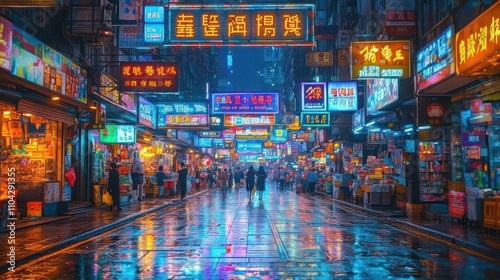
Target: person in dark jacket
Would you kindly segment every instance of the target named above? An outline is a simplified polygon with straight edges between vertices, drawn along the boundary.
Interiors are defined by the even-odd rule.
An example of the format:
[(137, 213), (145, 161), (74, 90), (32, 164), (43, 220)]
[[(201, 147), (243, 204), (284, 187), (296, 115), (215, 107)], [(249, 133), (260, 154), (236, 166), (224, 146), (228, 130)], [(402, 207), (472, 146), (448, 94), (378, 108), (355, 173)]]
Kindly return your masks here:
[(108, 180), (108, 184), (109, 192), (111, 193), (113, 201), (113, 204), (114, 205), (109, 207), (110, 212), (114, 208), (112, 207), (117, 205), (119, 211), (123, 210), (120, 206), (120, 199), (119, 178), (119, 174), (117, 168), (117, 166), (115, 162), (110, 163), (111, 169), (109, 172)]
[(267, 173), (265, 171), (263, 166), (260, 166), (257, 175), (257, 189), (259, 196), (259, 200), (262, 200), (263, 192), (265, 189), (265, 181), (267, 177)]
[(251, 196), (252, 190), (255, 184), (255, 172), (253, 166), (250, 166), (246, 174), (246, 188), (248, 196), (251, 202)]
[(159, 192), (158, 195), (162, 198), (164, 197), (165, 189), (164, 185), (166, 177), (165, 173), (163, 171), (163, 165), (159, 166), (158, 170), (155, 174), (156, 179)]
[(187, 190), (187, 182), (188, 170), (185, 165), (185, 163), (181, 163), (181, 168), (178, 173), (179, 187), (180, 187), (181, 199), (182, 200), (185, 198)]

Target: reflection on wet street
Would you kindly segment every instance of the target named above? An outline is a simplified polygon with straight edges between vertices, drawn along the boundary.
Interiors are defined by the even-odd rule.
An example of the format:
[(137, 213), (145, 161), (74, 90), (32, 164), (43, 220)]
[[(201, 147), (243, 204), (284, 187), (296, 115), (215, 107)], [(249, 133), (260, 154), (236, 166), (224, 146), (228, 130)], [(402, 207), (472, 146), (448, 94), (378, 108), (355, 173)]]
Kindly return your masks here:
[(498, 279), (500, 275), (500, 266), (467, 253), (421, 237), (414, 236), (380, 222), (374, 218), (345, 211), (318, 198), (268, 187), (263, 199), (259, 202), (257, 194), (250, 202), (244, 189), (234, 190), (225, 195), (218, 190), (188, 199), (183, 203), (145, 217), (116, 230), (102, 235), (39, 261), (34, 261), (18, 268), (16, 274), (4, 275), (21, 279), (135, 279), (139, 278), (154, 279), (366, 279), (415, 278), (452, 279)]

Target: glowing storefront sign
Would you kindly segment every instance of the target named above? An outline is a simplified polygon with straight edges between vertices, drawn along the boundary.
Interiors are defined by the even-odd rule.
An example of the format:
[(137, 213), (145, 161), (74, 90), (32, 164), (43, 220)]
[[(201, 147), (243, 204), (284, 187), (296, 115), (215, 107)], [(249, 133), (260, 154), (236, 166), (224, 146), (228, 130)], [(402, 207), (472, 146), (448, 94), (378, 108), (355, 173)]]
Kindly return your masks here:
[(269, 132), (267, 128), (256, 128), (244, 127), (240, 127), (238, 128), (233, 128), (236, 140), (237, 139), (263, 139), (267, 140), (269, 135)]
[(275, 128), (271, 130), (270, 140), (277, 143), (283, 143), (287, 141), (288, 139), (288, 132), (286, 129), (280, 128)]
[(500, 68), (499, 62), (500, 56), (500, 2), (497, 2), (457, 33), (455, 37), (455, 52), (457, 55), (457, 74), (462, 75), (497, 75)]
[(157, 114), (155, 105), (144, 98), (143, 97), (139, 97), (138, 114), (138, 121), (141, 125), (142, 124), (151, 128), (155, 128), (157, 121), (156, 123), (156, 118)]
[(399, 96), (399, 79), (368, 79), (366, 83), (365, 93), (366, 95), (366, 111), (367, 115), (375, 115), (379, 109), (381, 109), (386, 106), (393, 103), (398, 100)]
[(122, 91), (139, 92), (178, 92), (178, 68), (177, 63), (169, 62), (124, 62), (120, 64), (121, 82), (120, 86)]
[(275, 115), (268, 114), (266, 115), (224, 115), (224, 126), (228, 127), (233, 126), (270, 126), (275, 124)]
[(201, 102), (172, 102), (168, 103), (157, 103), (157, 128), (183, 128), (204, 127), (208, 127), (208, 104)]
[(217, 114), (268, 114), (275, 114), (279, 113), (278, 99), (279, 101), (278, 93), (212, 93), (211, 103), (212, 113)]
[(330, 125), (330, 112), (302, 112), (301, 115), (301, 126), (308, 127), (329, 127)]
[(239, 153), (262, 153), (262, 143), (256, 142), (238, 142), (236, 146), (236, 152)]
[(356, 79), (381, 78), (410, 78), (410, 41), (363, 41), (361, 42), (351, 42), (351, 78)]
[(424, 89), (441, 81), (455, 72), (455, 67), (454, 50), (453, 46), (454, 42), (453, 37), (453, 26), (451, 26), (428, 44), (417, 53), (417, 83), (419, 89)]
[(200, 5), (170, 4), (168, 26), (170, 43), (182, 43), (183, 46), (191, 44), (197, 45), (218, 43), (225, 44), (237, 43), (247, 45), (258, 45), (281, 44), (310, 46), (314, 45), (312, 33), (313, 20), (310, 18), (314, 10), (314, 5), (306, 4), (280, 5), (218, 5), (214, 4)]
[(358, 109), (358, 85), (356, 81), (349, 81), (345, 82), (329, 82), (328, 85), (327, 97), (328, 103), (328, 111), (354, 111)]
[(326, 90), (326, 83), (322, 82), (307, 82), (301, 83), (302, 103), (302, 111), (326, 111), (327, 107)]

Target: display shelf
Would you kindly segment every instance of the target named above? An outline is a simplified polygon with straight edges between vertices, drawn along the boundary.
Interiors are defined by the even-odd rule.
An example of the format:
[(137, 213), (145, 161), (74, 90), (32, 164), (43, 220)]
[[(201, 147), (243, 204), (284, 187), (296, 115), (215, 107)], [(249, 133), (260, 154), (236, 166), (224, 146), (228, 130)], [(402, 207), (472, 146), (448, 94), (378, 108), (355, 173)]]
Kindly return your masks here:
[(434, 141), (430, 142), (422, 141), (419, 144), (419, 166), (418, 173), (419, 171), (420, 200), (426, 202), (441, 202), (446, 201), (448, 189), (447, 185), (450, 178), (451, 167), (450, 162), (451, 155), (449, 142), (444, 142)]

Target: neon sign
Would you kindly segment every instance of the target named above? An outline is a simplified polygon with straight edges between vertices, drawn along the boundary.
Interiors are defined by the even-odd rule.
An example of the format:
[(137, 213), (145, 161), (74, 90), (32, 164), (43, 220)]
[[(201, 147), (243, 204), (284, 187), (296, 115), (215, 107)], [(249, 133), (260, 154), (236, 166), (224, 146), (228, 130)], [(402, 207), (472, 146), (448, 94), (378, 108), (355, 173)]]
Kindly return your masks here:
[(351, 78), (356, 79), (381, 78), (410, 78), (410, 41), (363, 41), (361, 42), (351, 42)]
[(327, 109), (326, 94), (326, 83), (322, 82), (307, 82), (301, 84), (302, 94), (302, 111), (323, 111)]
[(457, 57), (457, 74), (464, 75), (496, 75), (499, 69), (498, 62), (500, 58), (500, 2), (497, 2), (473, 21), (457, 33), (455, 39), (455, 45)]
[(125, 62), (120, 64), (121, 82), (120, 86), (122, 91), (137, 92), (178, 92), (178, 68), (177, 63), (167, 62)]
[(191, 44), (197, 45), (206, 43), (210, 44), (216, 42), (223, 44), (241, 43), (249, 45), (260, 45), (281, 43), (285, 44), (310, 46), (314, 45), (312, 33), (313, 20), (311, 16), (314, 10), (314, 5), (306, 4), (283, 5), (196, 5), (170, 4), (168, 25), (170, 43), (182, 43), (183, 46)]
[(213, 93), (211, 100), (212, 113), (217, 114), (223, 113), (226, 114), (275, 114), (279, 113), (279, 109), (278, 102), (279, 98), (277, 93)]

